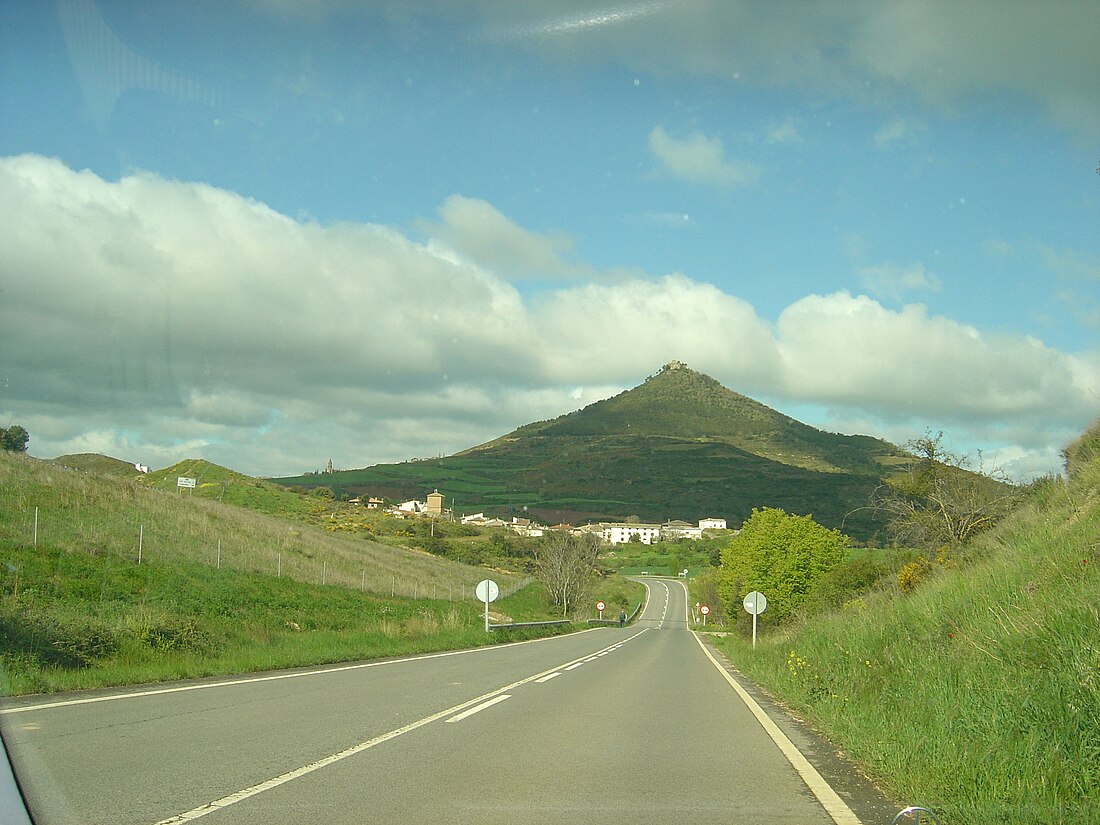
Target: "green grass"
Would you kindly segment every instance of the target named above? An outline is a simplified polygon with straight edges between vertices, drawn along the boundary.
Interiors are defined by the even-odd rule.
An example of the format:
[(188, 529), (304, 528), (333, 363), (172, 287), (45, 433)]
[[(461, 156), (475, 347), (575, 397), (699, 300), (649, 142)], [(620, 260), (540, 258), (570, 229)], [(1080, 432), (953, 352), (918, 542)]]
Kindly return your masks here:
[[(241, 571), (275, 574), (304, 581), (357, 588), (379, 594), (421, 597), (434, 592), (470, 592), (486, 571), (423, 552), (389, 545), (365, 538), (369, 534), (347, 529), (346, 521), (328, 519), (330, 503), (274, 488), (296, 506), (303, 502), (313, 509), (316, 524), (274, 517), (198, 495), (182, 494), (111, 476), (69, 469), (21, 455), (0, 454), (0, 548), (33, 545), (35, 512), (38, 516), (38, 542), (69, 551), (137, 560), (139, 549), (144, 561), (164, 563), (184, 559)], [(506, 592), (524, 583), (523, 576), (500, 571), (498, 581)]]
[[(185, 560), (138, 565), (133, 559), (94, 555), (47, 546), (33, 547), (6, 548), (7, 563), (0, 578), (0, 672), (4, 694), (57, 691), (284, 668), (469, 647), (540, 634), (534, 632), (485, 635), (478, 603), (467, 600), (389, 598), (346, 588), (310, 584), (274, 576), (225, 570)], [(543, 618), (538, 612), (521, 619)]]
[[(0, 454), (0, 690), (7, 693), (45, 692), (237, 673), (461, 648), (569, 631), (570, 627), (484, 632), (481, 606), (473, 597), (475, 583), (490, 576), (500, 584), (504, 597), (492, 607), (517, 623), (559, 618), (538, 585), (509, 571), (464, 565), (425, 553), (362, 539), (363, 532), (378, 528), (377, 514), (320, 500), (327, 513), (315, 527), (295, 522), (297, 509), (281, 519), (201, 495), (179, 494), (164, 481), (200, 467), (178, 467), (147, 485), (119, 476), (117, 466), (72, 469), (20, 455)], [(483, 536), (464, 536), (459, 525), (439, 525), (440, 530), (456, 532), (451, 541), (490, 544)], [(289, 495), (295, 503), (311, 499), (279, 489), (262, 507)], [(430, 525), (408, 522), (409, 532), (427, 535)], [(249, 486), (247, 479), (225, 476), (230, 483)], [(624, 594), (636, 584), (617, 581)], [(209, 464), (207, 478), (224, 469)]]
[(1100, 493), (1100, 467), (1095, 462), (1068, 485), (1055, 480), (1040, 484), (1024, 507), (992, 533), (970, 547), (956, 568), (934, 568), (912, 593), (880, 592), (863, 597), (851, 609), (807, 619), (800, 625), (763, 633), (755, 652), (742, 634), (732, 634), (721, 642), (734, 665), (786, 701), (824, 731), (901, 802), (927, 805), (943, 815), (945, 825), (1011, 822), (1017, 825), (1096, 822), (1100, 805)]

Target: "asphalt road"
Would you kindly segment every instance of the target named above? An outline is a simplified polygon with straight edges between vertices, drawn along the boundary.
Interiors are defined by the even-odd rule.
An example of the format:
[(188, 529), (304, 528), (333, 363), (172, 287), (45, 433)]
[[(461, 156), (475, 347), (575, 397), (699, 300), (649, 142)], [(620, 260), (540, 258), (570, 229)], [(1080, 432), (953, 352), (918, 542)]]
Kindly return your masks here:
[(652, 580), (648, 606), (633, 627), (608, 627), (546, 640), (398, 660), (118, 691), (101, 691), (8, 703), (0, 712), (6, 740), (39, 823), (276, 823), (459, 822), (488, 823), (672, 823), (698, 821), (787, 825), (889, 823), (886, 802), (824, 746), (772, 708), (763, 709), (689, 630), (685, 587), (677, 580)]

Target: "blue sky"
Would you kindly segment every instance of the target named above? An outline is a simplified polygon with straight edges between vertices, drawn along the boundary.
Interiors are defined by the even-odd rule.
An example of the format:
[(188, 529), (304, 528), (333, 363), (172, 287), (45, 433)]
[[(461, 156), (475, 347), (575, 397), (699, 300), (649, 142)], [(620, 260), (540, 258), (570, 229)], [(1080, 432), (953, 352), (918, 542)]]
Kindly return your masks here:
[(814, 426), (905, 441), (931, 427), (963, 452), (982, 449), (1019, 478), (1060, 469), (1058, 450), (1100, 413), (1100, 56), (1100, 8), (1090, 3), (883, 2), (842, 4), (663, 1), (604, 3), (271, 2), (142, 4), (65, 0), (59, 3), (11, 2), (0, 8), (0, 338), (0, 419), (27, 425), (35, 455), (98, 451), (158, 466), (197, 454), (249, 473), (278, 474), (449, 453), (621, 391), (675, 358)]

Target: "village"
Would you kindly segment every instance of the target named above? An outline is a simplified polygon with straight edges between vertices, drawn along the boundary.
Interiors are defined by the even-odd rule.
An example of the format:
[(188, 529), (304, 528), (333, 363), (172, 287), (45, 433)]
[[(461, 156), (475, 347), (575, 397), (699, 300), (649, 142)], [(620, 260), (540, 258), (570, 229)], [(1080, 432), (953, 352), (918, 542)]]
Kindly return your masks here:
[(662, 524), (646, 523), (636, 521), (604, 522), (575, 526), (567, 524), (543, 525), (524, 517), (513, 517), (509, 520), (488, 516), (483, 512), (457, 516), (452, 509), (445, 506), (446, 496), (437, 489), (421, 500), (410, 500), (390, 505), (381, 498), (372, 496), (349, 499), (350, 504), (380, 510), (398, 518), (436, 518), (479, 527), (509, 529), (521, 536), (540, 537), (552, 531), (562, 531), (577, 535), (595, 535), (606, 543), (613, 545), (637, 542), (648, 545), (663, 541), (698, 540), (703, 538), (706, 531), (727, 530), (727, 522), (725, 518), (712, 517), (702, 518), (695, 525), (682, 520), (670, 520)]

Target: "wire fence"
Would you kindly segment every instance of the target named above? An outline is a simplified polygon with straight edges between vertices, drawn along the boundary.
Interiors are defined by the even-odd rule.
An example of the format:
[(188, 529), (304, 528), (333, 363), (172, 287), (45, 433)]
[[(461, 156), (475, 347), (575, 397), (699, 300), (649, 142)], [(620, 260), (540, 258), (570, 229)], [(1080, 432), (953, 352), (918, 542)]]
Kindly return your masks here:
[[(0, 525), (0, 537), (7, 532), (17, 548), (66, 547), (104, 558), (105, 564), (122, 560), (138, 565), (168, 566), (185, 561), (233, 571), (286, 577), (312, 584), (360, 590), (365, 593), (415, 599), (479, 602), (474, 592), (478, 582), (489, 577), (497, 581), (503, 599), (530, 584), (531, 577), (476, 568), (419, 551), (328, 534), (316, 529), (292, 526), (274, 535), (269, 527), (251, 534), (218, 529), (219, 523), (180, 526), (177, 518), (162, 523), (155, 513), (134, 513), (127, 525), (107, 524), (96, 518), (82, 518), (79, 512), (32, 507), (14, 521), (10, 512)], [(7, 558), (8, 573), (18, 575), (18, 558)]]

